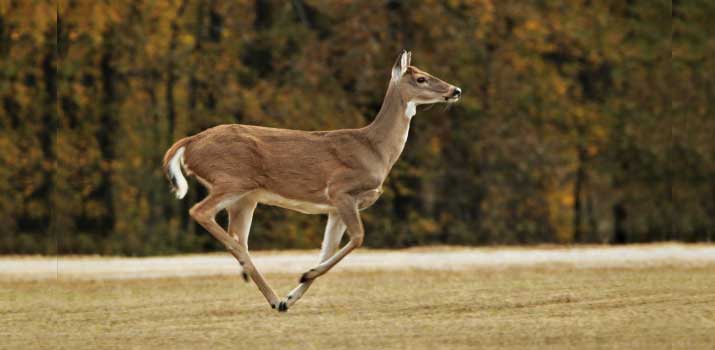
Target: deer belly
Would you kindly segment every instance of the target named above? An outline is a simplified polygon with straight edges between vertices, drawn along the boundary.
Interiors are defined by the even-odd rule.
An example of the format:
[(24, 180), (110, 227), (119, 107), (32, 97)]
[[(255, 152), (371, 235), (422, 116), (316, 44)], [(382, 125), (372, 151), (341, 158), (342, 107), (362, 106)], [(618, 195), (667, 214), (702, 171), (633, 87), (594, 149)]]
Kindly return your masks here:
[(300, 212), (306, 214), (324, 214), (335, 210), (335, 207), (330, 205), (310, 202), (290, 199), (268, 191), (261, 190), (253, 194), (256, 201), (263, 204), (275, 206)]

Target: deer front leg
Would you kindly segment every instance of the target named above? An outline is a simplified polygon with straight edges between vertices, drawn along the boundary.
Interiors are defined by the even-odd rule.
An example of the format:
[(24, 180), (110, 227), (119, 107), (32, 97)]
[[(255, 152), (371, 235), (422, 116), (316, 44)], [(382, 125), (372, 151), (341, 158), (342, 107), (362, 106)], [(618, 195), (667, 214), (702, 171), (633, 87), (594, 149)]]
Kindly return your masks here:
[[(226, 202), (230, 200), (231, 196), (211, 194), (202, 201), (191, 208), (190, 215), (202, 226), (217, 239), (222, 242), (231, 254), (235, 256), (244, 269), (251, 277), (272, 308), (278, 307), (280, 300), (256, 268), (251, 259), (246, 247), (238, 242), (232, 237), (215, 222), (215, 216), (218, 211), (222, 210)], [(242, 225), (245, 230), (249, 229), (248, 225)]]
[(354, 197), (347, 194), (341, 194), (334, 199), (334, 205), (340, 218), (346, 226), (350, 240), (347, 244), (334, 255), (302, 275), (300, 282), (303, 283), (314, 279), (324, 274), (344, 258), (348, 254), (353, 250), (361, 246), (364, 238), (364, 231), (363, 224), (360, 217), (358, 209), (357, 202)]
[[(328, 216), (328, 220), (326, 226), (319, 259), (319, 264), (325, 261), (333, 255), (339, 246), (341, 240), (346, 228), (345, 224), (342, 221), (337, 213), (330, 213)], [(314, 280), (310, 280), (301, 283), (289, 293), (285, 301), (285, 308), (290, 307), (296, 303), (305, 293), (310, 287)]]

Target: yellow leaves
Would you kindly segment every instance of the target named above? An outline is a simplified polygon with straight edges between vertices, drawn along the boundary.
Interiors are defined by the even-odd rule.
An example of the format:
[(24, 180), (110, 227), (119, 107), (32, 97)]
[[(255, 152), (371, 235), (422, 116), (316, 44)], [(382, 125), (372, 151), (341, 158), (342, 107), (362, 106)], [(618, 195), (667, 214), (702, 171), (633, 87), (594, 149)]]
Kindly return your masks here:
[(541, 22), (541, 18), (538, 19), (534, 18), (526, 18), (522, 24), (514, 29), (514, 34), (516, 37), (524, 47), (531, 51), (538, 52), (545, 52), (552, 49), (552, 45), (549, 40), (550, 29)]
[(242, 108), (243, 114), (249, 118), (257, 120), (262, 119), (264, 115), (261, 104), (256, 94), (254, 94), (252, 90), (248, 90), (242, 91), (242, 102), (241, 106)]
[(432, 219), (427, 217), (417, 217), (412, 220), (412, 230), (416, 232), (421, 232), (429, 234), (435, 234), (440, 232), (441, 230), (439, 223)]
[(12, 84), (13, 97), (17, 103), (24, 107), (25, 106), (29, 106), (33, 101), (32, 91), (26, 85), (22, 84)]
[(573, 195), (573, 183), (559, 186), (549, 189), (546, 195), (548, 207), (549, 220), (555, 231), (555, 235), (559, 242), (569, 242), (574, 238), (572, 237), (573, 231), (573, 211), (572, 209), (575, 199)]
[(482, 40), (487, 37), (487, 33), (491, 30), (495, 17), (495, 9), (492, 0), (483, 0), (478, 2), (471, 2), (476, 5), (472, 11), (475, 15), (478, 24), (479, 25), (475, 26), (474, 35), (477, 40)]
[(8, 163), (14, 163), (20, 156), (21, 152), (16, 143), (11, 139), (9, 135), (4, 133), (0, 135), (0, 162), (7, 164)]
[(608, 136), (608, 129), (602, 124), (600, 125), (593, 125), (590, 129), (591, 137), (595, 140), (593, 141), (602, 142), (606, 140)]
[(527, 31), (531, 32), (535, 32), (541, 30), (542, 26), (539, 22), (533, 19), (528, 19), (524, 24), (524, 29)]
[(4, 0), (0, 2), (0, 14), (6, 23), (4, 25), (5, 29), (10, 29), (10, 38), (16, 40), (24, 36), (32, 39), (32, 41), (42, 44), (48, 39), (53, 40), (46, 33), (50, 32), (55, 27), (56, 19), (56, 15), (54, 3), (50, 1), (17, 1), (11, 9), (8, 5), (8, 1)]
[(527, 59), (521, 56), (519, 56), (514, 52), (512, 56), (509, 58), (511, 66), (512, 67), (514, 71), (519, 72), (525, 71), (533, 68), (530, 61)]
[(568, 88), (567, 81), (558, 76), (554, 76), (553, 82), (554, 90), (559, 96), (565, 96), (567, 92)]
[(431, 136), (429, 145), (430, 145), (429, 149), (432, 156), (436, 156), (440, 154), (442, 149), (441, 138), (436, 135), (432, 137)]
[(190, 34), (186, 33), (181, 35), (180, 34), (179, 40), (183, 45), (188, 46), (193, 46), (195, 41), (194, 36)]
[(142, 164), (142, 159), (140, 155), (133, 155), (135, 156), (131, 157), (131, 163), (132, 167), (136, 168), (140, 168)]
[(557, 193), (558, 198), (562, 206), (569, 207), (573, 206), (573, 205), (575, 201), (572, 191), (562, 191), (559, 193)]
[(46, 215), (48, 209), (44, 204), (42, 201), (36, 200), (30, 200), (26, 205), (26, 211), (31, 217), (36, 218), (40, 218)]
[[(91, 1), (69, 2), (65, 0), (59, 2), (59, 12), (65, 22), (73, 24), (68, 27), (69, 31), (68, 36), (71, 40), (76, 40), (80, 38), (86, 38), (90, 39), (95, 43), (100, 43), (103, 38), (103, 34), (109, 26), (119, 23), (122, 19), (122, 15), (121, 11), (124, 7), (120, 2), (98, 1)], [(54, 21), (56, 8), (51, 5), (48, 9), (46, 16)], [(33, 17), (40, 18), (46, 15)]]
[(84, 212), (87, 217), (92, 218), (99, 218), (105, 215), (107, 211), (102, 202), (94, 200), (89, 200), (84, 203)]
[(597, 146), (593, 145), (588, 145), (586, 148), (587, 155), (590, 157), (594, 157), (595, 156), (598, 154), (599, 149)]
[(462, 2), (461, 0), (447, 0), (447, 3), (449, 7), (453, 7), (454, 8), (460, 6)]

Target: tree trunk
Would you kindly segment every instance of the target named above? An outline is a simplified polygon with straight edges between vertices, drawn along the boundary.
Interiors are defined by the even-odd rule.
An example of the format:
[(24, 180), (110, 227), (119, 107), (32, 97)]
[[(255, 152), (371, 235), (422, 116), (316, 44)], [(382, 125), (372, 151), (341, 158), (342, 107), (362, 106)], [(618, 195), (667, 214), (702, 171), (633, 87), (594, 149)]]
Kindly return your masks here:
[(176, 50), (178, 43), (178, 37), (180, 29), (178, 23), (186, 7), (187, 1), (184, 0), (178, 8), (176, 16), (172, 21), (171, 26), (171, 34), (169, 44), (168, 55), (166, 89), (166, 97), (165, 95), (167, 110), (167, 135), (168, 139), (167, 146), (172, 144), (174, 139), (175, 120), (176, 116), (174, 96), (174, 88), (177, 78), (175, 71), (176, 59)]
[[(182, 16), (186, 8), (187, 0), (184, 0), (179, 6), (175, 17), (170, 24), (171, 31), (167, 55), (168, 57), (166, 70), (165, 93), (166, 114), (167, 124), (165, 149), (172, 145), (175, 140), (176, 116), (176, 111), (174, 91), (178, 78), (175, 71), (177, 58), (176, 54), (178, 43), (178, 38), (180, 31), (179, 24), (179, 20)], [(164, 208), (164, 212), (167, 217), (172, 217), (177, 215), (177, 211), (183, 209), (183, 205), (165, 201)]]
[(616, 244), (623, 244), (628, 243), (627, 234), (625, 224), (627, 217), (627, 212), (625, 208), (625, 205), (621, 199), (614, 205), (613, 209), (614, 225), (613, 238), (611, 243)]
[(594, 204), (594, 200), (593, 196), (592, 191), (585, 191), (586, 199), (586, 215), (588, 224), (589, 232), (589, 236), (586, 240), (586, 242), (600, 241), (598, 224), (595, 211)]
[(584, 163), (586, 154), (585, 147), (580, 143), (577, 148), (578, 157), (578, 161), (573, 197), (574, 195), (573, 214), (573, 242), (582, 242), (583, 238), (582, 221), (582, 191), (585, 174)]
[(710, 215), (710, 224), (707, 230), (706, 241), (711, 243), (715, 237), (715, 175), (711, 179), (711, 192)]
[(307, 14), (305, 4), (303, 0), (292, 0), (292, 6), (295, 13), (297, 17), (306, 27), (311, 28), (313, 27), (311, 22)]
[[(108, 44), (103, 46), (104, 52), (101, 57), (100, 62), (100, 66), (102, 90), (100, 120), (101, 126), (98, 130), (96, 135), (101, 155), (101, 159), (104, 164), (101, 168), (102, 181), (98, 188), (98, 193), (103, 203), (106, 213), (99, 224), (98, 230), (106, 234), (113, 231), (115, 218), (114, 213), (114, 202), (112, 176), (112, 165), (116, 157), (115, 150), (115, 133), (118, 128), (118, 124), (116, 109), (116, 94), (117, 72), (112, 62), (115, 55), (115, 49), (113, 45)], [(106, 41), (110, 43), (112, 37), (117, 34), (113, 29), (109, 29), (105, 34)]]
[[(202, 189), (200, 186), (190, 186), (187, 199), (183, 201), (181, 206), (182, 212), (182, 221), (181, 225), (186, 228), (187, 235), (191, 237), (196, 235), (197, 230), (201, 230), (198, 224), (186, 214), (192, 205), (200, 200)], [(197, 75), (198, 66), (200, 65), (200, 60), (193, 60), (190, 69), (188, 87), (188, 114), (195, 115), (197, 111), (199, 91), (201, 83)], [(205, 12), (204, 9), (205, 3), (201, 2), (196, 12), (196, 16), (194, 32), (194, 38), (193, 57), (200, 57), (203, 43), (204, 23)], [(209, 25), (209, 38), (212, 40), (220, 40), (220, 33), (222, 29), (222, 17), (216, 12), (214, 1), (211, 5)], [(194, 131), (196, 126), (193, 125), (188, 129)]]
[[(221, 41), (221, 35), (223, 28), (223, 17), (218, 9), (216, 0), (212, 0), (210, 4), (209, 17), (208, 39), (212, 42), (217, 43)], [(200, 27), (200, 24), (197, 26)], [(198, 42), (198, 35), (197, 40)]]
[[(44, 127), (42, 131), (41, 139), (45, 162), (49, 166), (43, 166), (45, 175), (43, 188), (39, 189), (38, 194), (42, 196), (43, 206), (48, 209), (48, 215), (44, 216), (40, 221), (40, 233), (48, 236), (57, 234), (54, 230), (52, 213), (53, 202), (55, 187), (55, 177), (56, 171), (55, 166), (57, 157), (54, 145), (57, 140), (56, 135), (57, 128), (59, 127), (58, 116), (57, 64), (57, 48), (58, 31), (56, 31), (46, 34), (56, 40), (48, 40), (49, 44), (48, 50), (42, 64), (43, 73), (45, 82), (46, 104), (48, 106), (45, 111), (43, 118)], [(45, 253), (50, 253), (49, 246), (40, 248)], [(59, 248), (56, 244), (54, 248), (56, 254)]]
[(258, 30), (264, 29), (271, 26), (271, 9), (270, 4), (268, 0), (255, 0), (255, 10), (254, 29)]

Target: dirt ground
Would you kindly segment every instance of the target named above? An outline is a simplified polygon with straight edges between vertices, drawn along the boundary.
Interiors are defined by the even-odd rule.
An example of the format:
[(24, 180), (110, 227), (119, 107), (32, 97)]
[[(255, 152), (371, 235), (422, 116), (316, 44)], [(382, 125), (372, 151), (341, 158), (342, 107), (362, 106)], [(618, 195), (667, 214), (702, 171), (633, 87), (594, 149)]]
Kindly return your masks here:
[[(618, 248), (491, 248), (487, 249), (425, 248), (402, 251), (365, 251), (345, 261), (346, 265), (319, 279), (303, 299), (285, 314), (271, 310), (254, 285), (223, 269), (238, 266), (222, 255), (210, 255), (139, 259), (85, 257), (64, 259), (53, 277), (40, 263), (49, 259), (34, 257), (9, 257), (0, 259), (0, 348), (15, 349), (274, 349), (593, 349), (715, 349), (715, 250), (712, 246), (661, 245)], [(316, 252), (293, 252), (256, 254), (259, 267), (264, 264), (268, 280), (281, 296), (295, 286), (300, 272), (311, 265)], [(203, 261), (207, 266), (193, 266)]]

